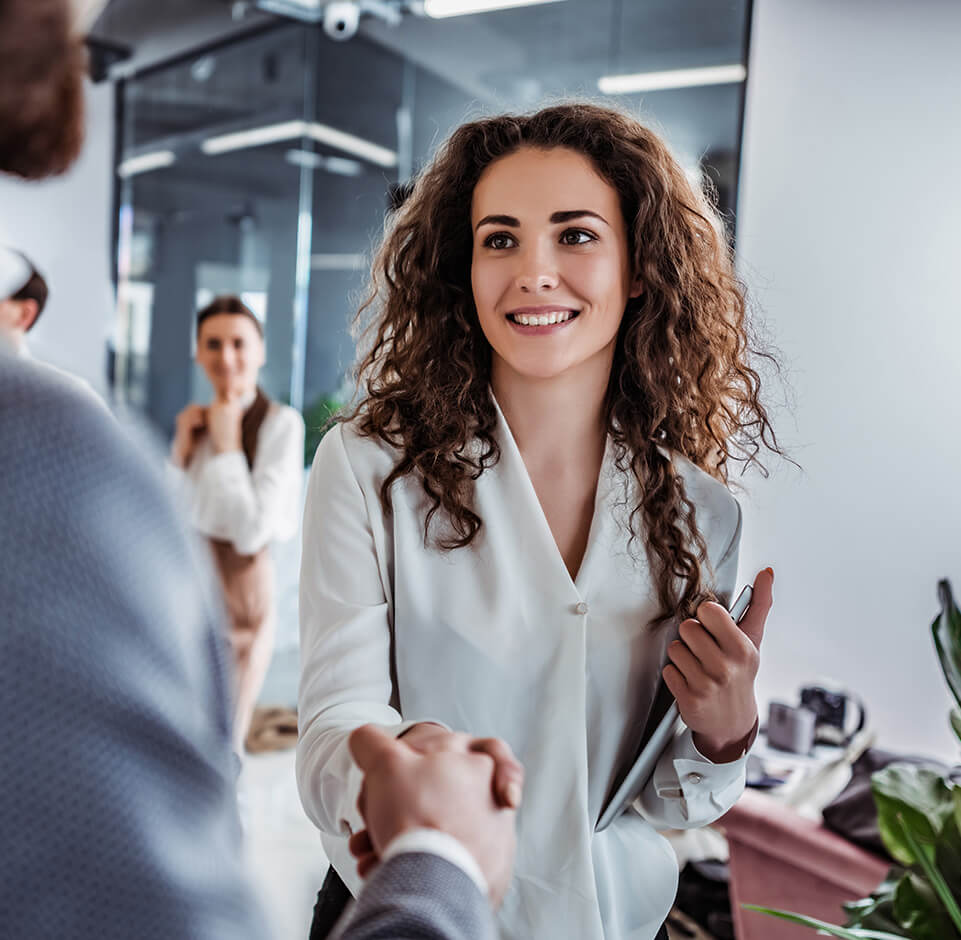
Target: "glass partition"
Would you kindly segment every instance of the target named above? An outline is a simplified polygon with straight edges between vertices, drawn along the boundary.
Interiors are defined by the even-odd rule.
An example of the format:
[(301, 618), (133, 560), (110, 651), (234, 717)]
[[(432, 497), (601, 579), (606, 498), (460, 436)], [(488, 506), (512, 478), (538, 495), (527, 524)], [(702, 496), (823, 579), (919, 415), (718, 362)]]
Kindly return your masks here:
[(268, 394), (303, 410), (308, 426), (308, 462), (326, 415), (349, 394), (347, 380), (355, 349), (348, 327), (362, 298), (370, 261), (393, 188), (418, 170), (455, 125), (478, 115), (522, 109), (574, 95), (625, 107), (661, 131), (692, 175), (710, 177), (731, 226), (736, 195), (748, 25), (748, 0), (565, 0), (560, 2), (440, 19), (406, 15), (399, 27), (366, 18), (356, 39), (335, 43), (320, 28), (282, 20), (261, 33), (125, 80), (122, 91), (117, 313), (112, 354), (115, 397), (145, 412), (164, 434), (172, 433), (174, 417), (189, 399), (206, 397), (205, 380), (192, 364), (193, 320), (197, 308), (216, 293), (238, 293), (264, 318), (269, 354), (262, 380)]

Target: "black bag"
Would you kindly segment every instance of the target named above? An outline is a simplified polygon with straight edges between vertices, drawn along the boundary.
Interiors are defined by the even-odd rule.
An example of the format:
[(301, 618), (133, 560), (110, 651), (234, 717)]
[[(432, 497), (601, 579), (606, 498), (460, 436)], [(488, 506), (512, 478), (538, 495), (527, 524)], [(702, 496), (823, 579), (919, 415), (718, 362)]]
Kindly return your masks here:
[(824, 808), (822, 814), (825, 826), (849, 841), (880, 857), (891, 859), (880, 836), (877, 812), (871, 789), (871, 775), (893, 763), (905, 763), (929, 768), (949, 779), (961, 780), (961, 768), (952, 769), (931, 758), (901, 755), (872, 748), (866, 751), (852, 764), (852, 779), (835, 800)]

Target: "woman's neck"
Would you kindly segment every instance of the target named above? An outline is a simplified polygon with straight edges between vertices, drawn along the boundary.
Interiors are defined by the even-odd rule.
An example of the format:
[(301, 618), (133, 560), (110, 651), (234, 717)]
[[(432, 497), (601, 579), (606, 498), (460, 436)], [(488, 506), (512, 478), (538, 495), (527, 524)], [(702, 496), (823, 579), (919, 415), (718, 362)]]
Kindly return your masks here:
[(603, 456), (607, 433), (604, 404), (607, 391), (608, 375), (594, 370), (584, 370), (587, 374), (575, 372), (546, 379), (538, 379), (518, 374), (495, 360), (491, 382), (493, 391), (517, 445), (529, 468), (566, 467), (579, 472), (585, 462), (599, 463)]

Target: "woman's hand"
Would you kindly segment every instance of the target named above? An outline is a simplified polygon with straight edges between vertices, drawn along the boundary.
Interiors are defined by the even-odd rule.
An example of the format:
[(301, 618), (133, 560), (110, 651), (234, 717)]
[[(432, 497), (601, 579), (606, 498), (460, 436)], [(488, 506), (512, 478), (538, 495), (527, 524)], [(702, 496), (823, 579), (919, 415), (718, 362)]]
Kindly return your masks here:
[(753, 687), (760, 663), (759, 651), (767, 617), (772, 605), (773, 570), (767, 567), (756, 576), (751, 604), (740, 624), (736, 624), (721, 604), (706, 602), (697, 607), (697, 619), (684, 620), (679, 627), (679, 638), (668, 646), (668, 656), (671, 661), (663, 670), (664, 681), (677, 701), (681, 718), (693, 733), (695, 745), (702, 754), (714, 763), (724, 763), (737, 759), (752, 742), (758, 723), (758, 711)]
[(525, 771), (507, 743), (498, 738), (475, 738), (463, 733), (452, 732), (439, 725), (429, 722), (421, 722), (408, 729), (401, 737), (412, 748), (425, 754), (443, 750), (450, 750), (466, 753), (483, 753), (489, 755), (495, 762), (492, 786), (494, 800), (501, 808), (517, 809), (520, 804)]
[(202, 405), (192, 404), (182, 410), (176, 419), (175, 435), (171, 450), (171, 460), (176, 467), (184, 468), (189, 464), (198, 437), (206, 426), (206, 410)]

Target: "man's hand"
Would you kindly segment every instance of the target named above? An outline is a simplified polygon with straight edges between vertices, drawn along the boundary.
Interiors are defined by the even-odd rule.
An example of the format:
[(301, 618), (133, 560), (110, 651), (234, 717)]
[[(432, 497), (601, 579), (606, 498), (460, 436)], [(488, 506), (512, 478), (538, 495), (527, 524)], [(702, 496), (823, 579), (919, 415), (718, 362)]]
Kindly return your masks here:
[(668, 645), (668, 655), (671, 661), (663, 670), (664, 681), (677, 701), (681, 718), (694, 734), (694, 743), (702, 754), (715, 763), (725, 763), (737, 759), (752, 742), (758, 722), (758, 712), (753, 685), (760, 665), (759, 651), (767, 617), (772, 606), (773, 570), (767, 567), (756, 576), (751, 606), (741, 622), (737, 625), (720, 603), (706, 602), (698, 606), (697, 619), (683, 620), (679, 629), (680, 639)]
[(441, 726), (430, 722), (421, 722), (408, 729), (401, 737), (404, 742), (421, 753), (428, 754), (443, 750), (451, 750), (462, 753), (467, 751), (488, 754), (495, 762), (492, 789), (493, 798), (498, 805), (516, 810), (520, 804), (524, 778), (523, 768), (507, 744), (500, 738), (475, 738), (462, 733), (452, 732)]
[(207, 419), (207, 409), (200, 405), (191, 404), (181, 411), (176, 420), (175, 436), (171, 448), (171, 460), (176, 466), (183, 468), (188, 465), (199, 437), (206, 427)]
[(413, 748), (403, 739), (395, 739), (374, 726), (366, 724), (350, 736), (350, 751), (365, 776), (358, 805), (367, 828), (351, 837), (350, 850), (359, 860), (358, 871), (366, 877), (390, 842), (404, 832), (420, 828), (438, 829), (457, 839), (473, 856), (488, 882), (490, 898), (495, 907), (500, 904), (509, 885), (516, 846), (515, 811), (497, 807), (492, 796), (492, 778), (496, 761), (487, 753), (469, 750), (467, 746), (439, 748), (425, 754)]
[(241, 422), (243, 415), (243, 410), (237, 400), (218, 400), (207, 408), (207, 429), (214, 449), (218, 454), (242, 450)]

